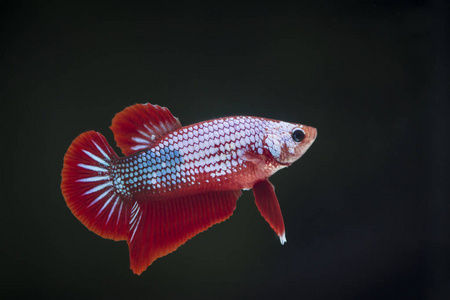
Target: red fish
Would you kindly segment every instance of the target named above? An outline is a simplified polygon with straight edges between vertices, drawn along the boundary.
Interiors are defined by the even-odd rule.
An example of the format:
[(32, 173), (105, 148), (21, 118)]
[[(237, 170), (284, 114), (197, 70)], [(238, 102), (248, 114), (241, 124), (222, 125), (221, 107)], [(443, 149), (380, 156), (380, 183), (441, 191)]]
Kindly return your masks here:
[(182, 127), (178, 119), (173, 116), (168, 109), (153, 104), (137, 104), (123, 110), (114, 117), (111, 128), (118, 146), (126, 156), (119, 157), (100, 133), (89, 131), (82, 134), (75, 139), (65, 154), (61, 185), (62, 193), (70, 210), (88, 229), (105, 238), (116, 240), (126, 240), (129, 246), (130, 266), (134, 273), (140, 274), (158, 258), (174, 251), (192, 237), (231, 216), (242, 190), (253, 189), (256, 205), (262, 215), (279, 237), (282, 244), (286, 241), (284, 223), (279, 204), (272, 185), (267, 178), (280, 169), (290, 165), (304, 154), (316, 138), (317, 132), (313, 127), (256, 117), (239, 116), (216, 119)]

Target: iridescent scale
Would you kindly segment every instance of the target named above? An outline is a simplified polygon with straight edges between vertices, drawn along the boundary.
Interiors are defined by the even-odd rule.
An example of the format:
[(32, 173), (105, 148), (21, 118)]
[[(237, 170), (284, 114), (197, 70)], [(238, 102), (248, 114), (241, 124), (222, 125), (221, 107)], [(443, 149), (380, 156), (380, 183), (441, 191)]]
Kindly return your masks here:
[(169, 134), (155, 146), (131, 156), (119, 159), (112, 167), (114, 184), (118, 192), (123, 195), (146, 193), (158, 194), (172, 192), (183, 189), (183, 193), (203, 186), (206, 191), (213, 185), (215, 190), (220, 189), (229, 189), (230, 185), (239, 189), (245, 188), (255, 180), (249, 177), (250, 182), (246, 182), (246, 178), (256, 172), (256, 168), (248, 168), (248, 162), (242, 158), (244, 154), (249, 152), (261, 155), (267, 146), (263, 143), (265, 133), (274, 121), (253, 117), (230, 117), (203, 122), (182, 128)]

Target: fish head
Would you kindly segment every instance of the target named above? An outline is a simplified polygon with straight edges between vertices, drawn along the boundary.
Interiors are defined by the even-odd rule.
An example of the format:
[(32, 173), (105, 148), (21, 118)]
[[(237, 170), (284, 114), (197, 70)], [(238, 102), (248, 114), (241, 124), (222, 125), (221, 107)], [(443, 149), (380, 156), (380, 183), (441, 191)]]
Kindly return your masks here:
[(312, 144), (316, 138), (317, 134), (316, 128), (300, 124), (277, 121), (272, 121), (266, 130), (266, 135), (264, 143), (264, 147), (268, 150), (276, 161), (281, 165), (288, 166), (294, 162), (302, 156)]

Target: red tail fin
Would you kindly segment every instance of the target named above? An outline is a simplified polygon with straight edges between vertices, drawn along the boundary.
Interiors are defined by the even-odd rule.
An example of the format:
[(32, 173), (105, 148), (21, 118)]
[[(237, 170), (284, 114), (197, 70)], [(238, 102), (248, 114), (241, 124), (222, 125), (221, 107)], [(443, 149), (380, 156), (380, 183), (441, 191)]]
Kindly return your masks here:
[(116, 192), (113, 184), (113, 180), (111, 176), (111, 168), (117, 156), (113, 149), (109, 146), (105, 138), (99, 133), (93, 131), (89, 131), (82, 134), (73, 141), (64, 158), (64, 166), (62, 172), (62, 178), (61, 189), (67, 204), (72, 212), (88, 229), (105, 238), (116, 240), (125, 240), (127, 237), (129, 214), (128, 201)]

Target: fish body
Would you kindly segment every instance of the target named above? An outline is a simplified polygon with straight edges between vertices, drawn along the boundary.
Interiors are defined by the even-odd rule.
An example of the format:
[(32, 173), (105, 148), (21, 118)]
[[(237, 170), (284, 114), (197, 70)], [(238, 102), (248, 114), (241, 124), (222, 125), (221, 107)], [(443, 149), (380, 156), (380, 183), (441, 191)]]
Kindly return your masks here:
[(111, 126), (118, 146), (126, 156), (119, 158), (101, 134), (91, 131), (83, 133), (73, 141), (66, 154), (62, 174), (62, 192), (71, 211), (87, 228), (103, 237), (115, 240), (126, 240), (129, 246), (131, 270), (140, 275), (154, 260), (175, 250), (193, 236), (226, 219), (232, 214), (242, 190), (253, 189), (258, 209), (280, 238), (281, 243), (286, 242), (283, 218), (273, 187), (267, 178), (280, 169), (288, 166), (303, 155), (316, 138), (317, 132), (315, 128), (303, 125), (256, 117), (242, 116), (228, 117), (206, 121), (183, 127), (167, 108), (149, 104), (136, 104), (116, 115)]

